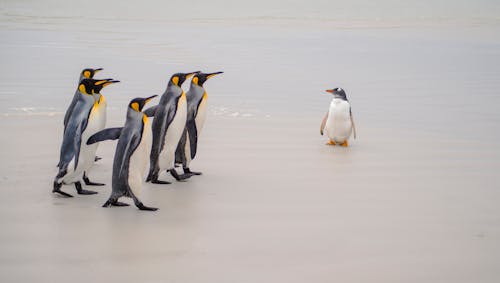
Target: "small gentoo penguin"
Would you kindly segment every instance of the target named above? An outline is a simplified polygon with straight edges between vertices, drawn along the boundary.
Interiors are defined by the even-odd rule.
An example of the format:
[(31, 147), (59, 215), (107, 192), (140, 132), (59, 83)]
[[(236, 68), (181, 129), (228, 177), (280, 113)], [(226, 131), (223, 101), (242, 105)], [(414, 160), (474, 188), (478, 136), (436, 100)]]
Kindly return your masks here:
[(204, 87), (204, 83), (210, 78), (224, 72), (216, 72), (214, 73), (198, 73), (192, 77), (190, 88), (186, 94), (187, 102), (187, 118), (186, 127), (176, 151), (176, 163), (182, 164), (184, 173), (186, 174), (201, 175), (201, 172), (192, 172), (189, 167), (190, 163), (195, 157), (197, 151), (198, 137), (199, 137), (205, 121), (207, 112), (207, 93)]
[[(78, 100), (80, 93), (77, 89), (69, 106), (67, 110), (66, 111), (64, 118), (64, 131), (66, 130), (67, 122), (69, 118), (69, 117), (73, 111), (75, 105)], [(82, 80), (88, 78), (92, 79), (96, 73), (104, 69), (100, 68), (95, 69), (87, 68), (81, 71), (77, 84), (78, 82), (78, 86)]]
[(348, 140), (352, 132), (356, 139), (356, 131), (352, 113), (350, 104), (347, 99), (345, 91), (341, 88), (330, 89), (325, 91), (334, 94), (334, 97), (331, 102), (329, 112), (325, 116), (321, 124), (320, 131), (321, 135), (323, 135), (323, 131), (326, 130), (329, 140), (328, 144), (331, 145), (339, 144), (344, 147), (348, 147)]
[(129, 197), (133, 199), (136, 206), (141, 210), (155, 211), (158, 208), (146, 207), (138, 198), (143, 184), (146, 171), (148, 166), (150, 149), (152, 144), (152, 135), (151, 126), (146, 115), (142, 112), (143, 106), (157, 95), (146, 98), (135, 98), (129, 104), (127, 112), (126, 121), (124, 127), (118, 128), (109, 128), (101, 131), (95, 134), (88, 139), (87, 144), (92, 144), (106, 140), (114, 140), (119, 138), (116, 148), (113, 165), (112, 186), (112, 192), (110, 197), (102, 207), (115, 206), (128, 206), (128, 204), (117, 201), (121, 197)]
[(81, 180), (85, 171), (88, 170), (95, 160), (95, 153), (97, 149), (97, 145), (88, 145), (84, 142), (99, 129), (100, 125), (100, 106), (99, 102), (96, 98), (95, 94), (100, 92), (102, 88), (108, 85), (119, 82), (111, 79), (101, 80), (85, 79), (80, 82), (78, 89), (81, 95), (79, 95), (73, 111), (69, 118), (66, 130), (64, 135), (60, 153), (60, 160), (58, 166), (59, 170), (54, 180), (53, 187), (53, 192), (58, 193), (64, 196), (71, 197), (71, 195), (60, 190), (62, 185), (74, 183), (78, 194), (95, 194), (96, 192), (82, 189)]
[(191, 73), (177, 73), (172, 76), (165, 91), (162, 96), (158, 105), (146, 110), (148, 117), (154, 112), (154, 120), (152, 124), (153, 138), (153, 143), (150, 156), (150, 170), (146, 181), (150, 181), (156, 184), (170, 184), (170, 182), (158, 180), (159, 173), (164, 170), (169, 171), (174, 178), (178, 181), (184, 180), (192, 175), (178, 175), (174, 168), (175, 164), (175, 152), (186, 125), (187, 111), (186, 95), (181, 87), (185, 80), (198, 72)]

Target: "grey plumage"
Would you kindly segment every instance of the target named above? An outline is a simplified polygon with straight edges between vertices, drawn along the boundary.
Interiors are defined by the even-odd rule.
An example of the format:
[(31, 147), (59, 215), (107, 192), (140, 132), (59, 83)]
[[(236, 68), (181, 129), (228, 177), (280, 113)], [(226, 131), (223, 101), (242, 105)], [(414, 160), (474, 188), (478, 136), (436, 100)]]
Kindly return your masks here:
[(117, 199), (123, 196), (135, 198), (135, 197), (128, 183), (130, 159), (132, 154), (140, 143), (144, 126), (143, 119), (143, 113), (135, 111), (129, 108), (127, 111), (127, 116), (125, 124), (121, 131), (119, 139), (116, 148), (113, 164), (112, 187), (111, 199)]
[[(77, 170), (80, 160), (79, 160), (82, 141), (82, 134), (87, 128), (89, 116), (95, 102), (95, 98), (92, 94), (95, 81), (91, 79), (83, 79), (77, 90), (77, 100), (74, 107), (79, 111), (73, 111), (69, 116), (67, 122), (67, 126), (64, 132), (62, 145), (60, 151), (60, 159), (58, 165), (58, 173), (54, 179), (53, 190), (54, 193), (58, 193), (64, 196), (71, 197), (71, 195), (61, 191), (60, 189), (63, 183), (73, 182), (79, 194), (91, 194), (96, 192), (83, 190), (79, 181), (81, 178), (80, 174)], [(87, 92), (83, 93), (80, 90), (80, 86), (84, 86)]]
[[(69, 197), (70, 195), (60, 190), (62, 185), (74, 183), (78, 194), (93, 194), (97, 192), (83, 190), (81, 186), (80, 179), (87, 179), (84, 175), (85, 170), (89, 169), (94, 161), (96, 147), (89, 148), (86, 144), (82, 144), (82, 139), (92, 134), (98, 126), (98, 122), (95, 117), (90, 113), (98, 113), (100, 105), (97, 100), (100, 90), (107, 85), (117, 82), (110, 79), (104, 80), (83, 79), (80, 83), (78, 88), (77, 99), (74, 109), (70, 114), (67, 122), (67, 126), (63, 136), (63, 141), (61, 146), (59, 163), (58, 164), (58, 173), (54, 180), (53, 187), (53, 192)], [(82, 164), (81, 157), (85, 157)], [(85, 151), (81, 151), (84, 146)], [(93, 119), (89, 120), (93, 116)]]
[(76, 108), (81, 110), (77, 112), (73, 112), (73, 115), (69, 115), (60, 152), (59, 172), (66, 171), (69, 164), (73, 158), (75, 159), (74, 170), (78, 165), (78, 159), (81, 142), (81, 135), (86, 128), (88, 123), (88, 118), (95, 101), (94, 97), (91, 95), (83, 94), (79, 91), (77, 91), (78, 96), (75, 105)]
[[(117, 206), (123, 206), (128, 205), (117, 201), (122, 197), (129, 197), (133, 199), (136, 206), (142, 210), (155, 210), (157, 209), (144, 206), (135, 193), (133, 188), (129, 182), (132, 158), (141, 143), (147, 143), (143, 146), (149, 146), (148, 141), (144, 140), (145, 131), (151, 131), (148, 124), (146, 124), (147, 118), (141, 110), (145, 103), (157, 96), (153, 96), (148, 98), (136, 98), (130, 102), (124, 127), (118, 128), (111, 128), (105, 129), (93, 135), (88, 139), (87, 144), (91, 144), (102, 141), (107, 140), (119, 139), (116, 148), (113, 165), (112, 184), (112, 193), (108, 200), (103, 206), (105, 207), (110, 205)], [(143, 156), (138, 156), (145, 161), (149, 152), (145, 151)], [(134, 170), (140, 170), (140, 165), (134, 165)], [(134, 172), (143, 176), (144, 172)], [(132, 107), (137, 102), (137, 108)]]
[[(165, 91), (162, 95), (158, 105), (145, 111), (155, 117), (152, 124), (153, 138), (153, 142), (150, 157), (150, 170), (146, 181), (165, 184), (168, 182), (158, 180), (158, 176), (161, 170), (168, 170), (176, 180), (186, 179), (186, 176), (180, 176), (176, 173), (174, 168), (175, 156), (175, 149), (183, 132), (170, 132), (171, 131), (177, 131), (176, 127), (173, 129), (169, 128), (179, 112), (180, 99), (185, 95), (181, 87), (186, 78), (198, 72), (191, 73), (177, 73), (172, 76)], [(166, 141), (167, 132), (171, 133), (172, 140), (168, 146), (173, 148), (172, 155), (163, 156), (164, 162), (168, 168), (160, 168), (160, 155), (164, 149)], [(181, 113), (186, 116), (186, 109), (184, 108)], [(183, 131), (183, 125), (177, 130)], [(181, 123), (185, 126), (185, 120)], [(182, 107), (187, 107), (183, 103)], [(177, 123), (180, 121), (176, 119)]]
[[(199, 135), (203, 126), (203, 122), (198, 121), (201, 124), (197, 124), (197, 119), (202, 101), (206, 98), (206, 91), (203, 84), (210, 78), (224, 72), (216, 72), (214, 73), (199, 73), (194, 76), (191, 82), (190, 88), (186, 94), (187, 104), (187, 117), (186, 126), (176, 151), (176, 163), (182, 164), (185, 173), (191, 173), (195, 175), (202, 174), (198, 172), (192, 172), (189, 168), (190, 161), (195, 158), (197, 152), (197, 148)], [(201, 114), (205, 115), (206, 113)]]
[(195, 121), (199, 106), (203, 98), (205, 91), (203, 87), (193, 83), (192, 82), (190, 88), (186, 94), (187, 104), (187, 116), (186, 127), (178, 146), (176, 152), (176, 162), (182, 164), (186, 167), (186, 153), (185, 146), (188, 141), (187, 137), (189, 136), (190, 155), (191, 160), (195, 157), (197, 149), (198, 131)]
[(177, 105), (183, 91), (179, 86), (169, 83), (164, 93), (161, 97), (159, 104), (156, 107), (154, 114), (154, 120), (152, 125), (153, 133), (153, 143), (150, 158), (150, 171), (159, 171), (158, 161), (161, 150), (163, 149), (166, 133), (170, 124), (173, 120), (177, 111)]
[[(76, 104), (81, 94), (77, 89), (68, 108), (66, 110), (63, 122), (64, 127), (64, 131), (66, 131), (67, 123), (71, 114), (74, 110)], [(92, 69), (88, 68), (81, 71), (77, 84), (78, 82), (78, 86), (82, 80), (85, 79), (90, 78), (92, 79), (95, 74), (96, 73), (101, 70), (102, 70), (102, 68)]]

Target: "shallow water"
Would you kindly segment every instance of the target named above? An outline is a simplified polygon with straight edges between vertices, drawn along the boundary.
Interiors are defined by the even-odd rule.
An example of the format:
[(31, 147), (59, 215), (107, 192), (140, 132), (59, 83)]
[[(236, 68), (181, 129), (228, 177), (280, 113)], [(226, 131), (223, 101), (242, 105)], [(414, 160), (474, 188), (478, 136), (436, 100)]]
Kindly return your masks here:
[[(437, 15), (414, 24), (410, 15), (393, 23), (389, 18), (375, 21), (365, 16), (365, 22), (375, 25), (356, 26), (355, 19), (345, 20), (343, 26), (334, 21), (317, 21), (306, 16), (298, 23), (286, 17), (295, 13), (292, 7), (288, 15), (277, 15), (276, 20), (247, 18), (239, 22), (210, 13), (215, 20), (203, 21), (201, 15), (188, 13), (183, 16), (142, 18), (128, 16), (105, 8), (91, 15), (69, 13), (67, 17), (56, 17), (57, 10), (44, 11), (47, 15), (34, 14), (28, 4), (7, 2), (2, 11), (0, 85), (0, 110), (6, 115), (40, 114), (59, 115), (64, 111), (73, 92), (78, 72), (84, 67), (105, 67), (100, 75), (120, 79), (122, 83), (105, 91), (112, 107), (120, 114), (131, 97), (161, 94), (172, 72), (198, 70), (225, 71), (224, 77), (210, 81), (207, 86), (218, 91), (211, 98), (212, 113), (266, 117), (279, 116), (321, 115), (330, 99), (323, 89), (340, 86), (346, 89), (358, 119), (377, 127), (395, 127), (425, 131), (450, 133), (465, 138), (498, 139), (500, 116), (495, 108), (499, 103), (500, 44), (499, 27), (494, 16), (486, 16), (499, 5), (494, 4), (482, 9), (485, 22), (476, 22), (477, 14), (460, 19), (464, 5), (458, 5), (448, 23), (436, 23)], [(102, 16), (103, 11), (112, 13), (109, 17)], [(330, 5), (318, 0), (318, 5)]]

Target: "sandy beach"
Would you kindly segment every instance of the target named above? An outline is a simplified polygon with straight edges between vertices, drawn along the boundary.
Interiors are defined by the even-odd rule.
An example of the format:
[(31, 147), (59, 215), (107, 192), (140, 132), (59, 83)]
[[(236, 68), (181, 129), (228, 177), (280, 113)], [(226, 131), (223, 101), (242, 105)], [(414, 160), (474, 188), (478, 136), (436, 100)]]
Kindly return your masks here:
[[(206, 15), (194, 8), (191, 18), (162, 19), (160, 12), (140, 10), (134, 15), (98, 11), (95, 15), (80, 15), (63, 5), (63, 13), (33, 2), (7, 1), (0, 6), (0, 132), (0, 282), (419, 282), (499, 282), (500, 259), (500, 148), (499, 80), (500, 68), (500, 24), (494, 15), (499, 5), (481, 6), (477, 15), (465, 19), (460, 9), (446, 17), (401, 18), (381, 13), (382, 20), (374, 20), (363, 8), (358, 15), (341, 9), (337, 18), (321, 13), (322, 1), (302, 18), (296, 5), (280, 11), (280, 5), (271, 1), (270, 10), (261, 15), (259, 9), (244, 11), (228, 6), (235, 16), (227, 18), (222, 11)], [(131, 98), (162, 93), (171, 74), (179, 71), (224, 71), (224, 75), (208, 80), (209, 112), (192, 168), (204, 174), (170, 185), (145, 184), (141, 198), (145, 204), (161, 208), (156, 212), (143, 212), (134, 208), (100, 208), (110, 195), (112, 163), (116, 142), (101, 143), (97, 154), (103, 158), (90, 171), (91, 180), (106, 183), (104, 187), (91, 187), (100, 194), (66, 199), (51, 193), (61, 141), (63, 114), (75, 90), (78, 74), (83, 67), (104, 67), (98, 77), (111, 77), (122, 81), (103, 90), (108, 102), (108, 128), (123, 125), (127, 103)], [(319, 125), (332, 97), (323, 90), (339, 86), (346, 89), (356, 119), (358, 136), (347, 148), (326, 146), (326, 137), (319, 136)], [(62, 189), (76, 195), (72, 185)]]

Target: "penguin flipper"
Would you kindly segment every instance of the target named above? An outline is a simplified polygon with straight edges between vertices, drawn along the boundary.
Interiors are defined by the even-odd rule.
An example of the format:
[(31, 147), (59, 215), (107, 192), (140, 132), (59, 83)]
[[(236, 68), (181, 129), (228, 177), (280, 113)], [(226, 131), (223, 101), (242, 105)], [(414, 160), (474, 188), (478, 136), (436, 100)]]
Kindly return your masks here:
[(178, 144), (175, 154), (175, 163), (185, 165), (186, 161), (185, 154), (185, 146), (187, 139), (187, 128), (185, 128), (183, 133)]
[(123, 127), (117, 127), (115, 128), (110, 128), (102, 130), (91, 136), (87, 141), (87, 145), (93, 144), (99, 142), (107, 140), (115, 140), (119, 138), (121, 134)]
[(320, 129), (320, 134), (323, 135), (323, 132), (326, 125), (326, 123), (328, 116), (329, 113), (327, 112), (324, 117), (321, 124)]
[(189, 121), (188, 121), (186, 126), (189, 137), (190, 147), (191, 155), (191, 159), (194, 159), (195, 156), (197, 151), (197, 139), (198, 137), (196, 124), (194, 119)]
[(350, 112), (350, 118), (352, 126), (353, 132), (353, 136), (355, 140), (357, 135), (356, 133), (356, 129), (355, 124), (353, 118), (352, 112)]
[(143, 111), (144, 114), (148, 116), (146, 117), (154, 117), (156, 112), (156, 110), (158, 106), (158, 105), (154, 106), (153, 106)]
[(163, 105), (157, 109), (155, 113), (156, 117), (153, 122), (152, 125), (153, 138), (151, 151), (150, 154), (150, 166), (149, 173), (146, 180), (147, 182), (156, 180), (159, 173), (159, 165), (158, 163), (159, 155), (164, 144), (165, 128), (165, 109)]
[(74, 167), (75, 169), (78, 165), (80, 149), (81, 135), (83, 130), (82, 129), (84, 125), (77, 125), (72, 121), (70, 120), (67, 128), (64, 134), (63, 142), (61, 147), (60, 160), (58, 165), (59, 171), (62, 175), (60, 177), (66, 174), (61, 172), (65, 172), (72, 159), (74, 159)]
[(76, 104), (77, 104), (78, 98), (78, 92), (76, 92), (65, 114), (63, 123), (64, 127), (64, 133), (66, 130), (66, 128), (70, 117), (73, 112), (74, 109)]

